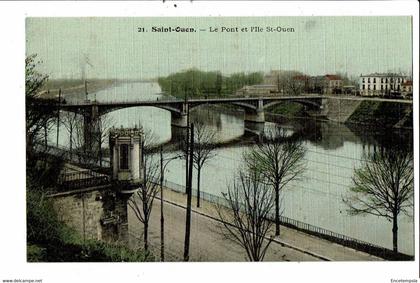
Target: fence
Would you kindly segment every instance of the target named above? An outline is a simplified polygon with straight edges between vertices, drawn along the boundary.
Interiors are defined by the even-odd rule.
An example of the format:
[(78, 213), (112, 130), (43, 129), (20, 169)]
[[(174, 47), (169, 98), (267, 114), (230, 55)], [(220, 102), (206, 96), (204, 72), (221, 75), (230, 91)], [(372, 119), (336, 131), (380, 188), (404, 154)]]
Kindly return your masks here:
[[(392, 250), (382, 247), (357, 239), (344, 235), (319, 227), (306, 223), (283, 216), (280, 216), (280, 221), (281, 225), (287, 227), (313, 235), (330, 241), (336, 243), (361, 251), (383, 258), (389, 260), (414, 260), (413, 256), (400, 253), (394, 253)], [(227, 202), (225, 198), (204, 192), (200, 192), (201, 199), (220, 205), (227, 206)], [(187, 188), (176, 183), (165, 181), (164, 186), (170, 189), (178, 192), (185, 193)], [(192, 191), (193, 195), (197, 196), (197, 191), (193, 189)], [(274, 214), (272, 214), (269, 219), (274, 221)]]
[[(344, 235), (319, 227), (306, 223), (283, 216), (280, 216), (280, 221), (281, 225), (329, 240), (330, 241), (389, 260), (414, 260), (413, 256), (400, 253), (395, 253), (391, 250), (357, 239)], [(66, 174), (60, 177), (59, 184), (61, 184), (62, 189), (73, 189), (90, 186), (97, 186), (109, 183), (109, 177), (105, 175), (93, 171), (89, 171), (89, 176), (87, 179), (88, 172), (77, 172)], [(222, 205), (227, 207), (227, 201), (222, 197), (200, 191), (200, 198), (209, 202)], [(47, 146), (50, 151), (50, 154), (63, 156), (63, 157), (68, 159), (68, 149), (51, 146)], [(185, 193), (187, 189), (183, 186), (169, 181), (165, 181), (163, 186), (178, 192)], [(89, 165), (94, 166), (98, 166), (100, 162), (88, 156), (83, 155), (87, 159), (91, 158)], [(109, 164), (109, 161), (102, 159), (103, 164)], [(193, 195), (197, 196), (197, 190), (192, 190)], [(78, 154), (73, 154), (80, 160), (80, 153)], [(272, 215), (269, 220), (275, 220)]]
[(62, 157), (64, 159), (74, 163), (84, 165), (90, 167), (110, 167), (110, 160), (104, 157), (100, 158), (94, 155), (86, 153), (79, 149), (77, 149), (70, 151), (69, 148), (58, 146), (46, 145), (38, 142), (35, 146), (35, 150), (56, 156)]
[(60, 175), (58, 181), (60, 191), (61, 190), (75, 189), (82, 188), (97, 186), (109, 184), (110, 180), (109, 181), (109, 176), (96, 172), (89, 170), (79, 171), (75, 172), (67, 173)]

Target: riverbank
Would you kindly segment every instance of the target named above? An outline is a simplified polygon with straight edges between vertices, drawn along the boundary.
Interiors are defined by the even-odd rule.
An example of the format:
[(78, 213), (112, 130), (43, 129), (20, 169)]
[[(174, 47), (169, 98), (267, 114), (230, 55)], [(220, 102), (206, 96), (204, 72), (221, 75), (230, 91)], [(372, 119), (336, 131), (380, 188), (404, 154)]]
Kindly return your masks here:
[[(47, 81), (45, 85), (39, 95), (44, 98), (57, 98), (59, 94), (59, 89), (61, 89), (62, 94), (62, 98), (67, 99), (85, 99), (85, 81), (80, 79), (73, 79), (69, 80), (65, 79), (60, 79), (58, 80), (53, 80)], [(94, 93), (111, 87), (120, 84), (125, 83), (125, 81), (114, 79), (93, 79), (87, 81), (87, 89), (88, 93)]]
[(357, 124), (361, 124), (366, 126), (373, 125), (376, 127), (393, 128), (400, 128), (413, 129), (413, 109), (412, 105), (393, 102), (375, 101), (362, 101), (352, 114), (346, 119), (345, 123)]
[[(271, 261), (316, 261), (320, 260), (327, 261), (380, 261), (380, 258), (336, 244), (326, 240), (283, 226), (280, 231), (280, 237), (275, 237), (273, 242), (267, 252), (266, 260)], [(215, 204), (205, 200), (201, 200), (201, 208), (195, 207), (196, 197), (192, 196), (192, 217), (190, 257), (192, 261), (238, 261), (245, 260), (246, 256), (245, 252), (222, 237), (219, 231), (220, 227)], [(172, 261), (182, 260), (184, 228), (185, 222), (186, 195), (168, 188), (164, 188), (165, 241), (166, 259)], [(149, 230), (152, 250), (155, 255), (159, 255), (160, 247), (160, 199), (155, 199)], [(129, 219), (130, 234), (134, 237), (141, 234), (142, 226), (132, 213)], [(141, 237), (132, 240), (133, 245), (142, 245)], [(270, 230), (269, 235), (273, 235), (275, 230)]]
[(347, 124), (369, 126), (377, 128), (390, 128), (413, 129), (413, 109), (412, 104), (408, 104), (391, 101), (376, 101), (372, 100), (366, 101), (348, 99), (340, 100), (333, 97), (325, 97), (328, 99), (321, 111), (321, 115), (312, 115), (304, 110), (304, 106), (298, 103), (288, 102), (274, 106), (266, 114), (274, 116), (280, 116), (286, 118), (305, 118), (312, 117), (318, 120), (330, 121)]
[[(384, 144), (401, 144), (411, 148), (406, 138), (382, 128), (366, 130), (366, 127), (354, 125), (360, 132), (351, 131), (342, 123), (335, 122), (319, 123), (309, 118), (304, 120), (279, 123), (284, 127), (301, 135), (300, 139), (308, 150), (305, 160), (307, 168), (301, 181), (291, 187), (284, 195), (284, 216), (315, 226), (320, 227), (370, 243), (388, 248), (392, 247), (390, 224), (385, 220), (369, 216), (354, 216), (346, 214), (346, 208), (342, 201), (342, 196), (346, 194), (352, 185), (351, 179), (364, 153), (380, 147)], [(217, 196), (226, 191), (229, 181), (233, 179), (237, 167), (241, 162), (241, 152), (249, 146), (239, 146), (235, 143), (230, 147), (218, 149), (218, 154), (208, 167), (202, 173), (202, 191)], [(136, 121), (141, 120), (145, 127), (153, 130), (155, 134), (165, 140), (171, 137), (170, 130), (171, 116), (167, 111), (149, 107), (141, 107), (112, 112), (116, 126), (130, 127)], [(204, 122), (208, 124), (218, 131), (218, 135), (227, 139), (240, 136), (244, 129), (243, 110), (222, 111), (215, 107), (214, 114), (207, 105), (194, 108), (191, 113), (198, 111), (200, 118), (205, 118)], [(114, 93), (123, 94), (122, 99), (131, 99), (141, 92), (147, 94), (146, 99), (156, 100), (156, 95), (159, 91), (158, 87), (148, 84), (144, 87), (136, 83), (131, 85), (118, 87), (110, 91), (100, 92), (98, 99), (114, 98)], [(412, 240), (413, 226), (409, 218), (403, 218), (400, 224), (400, 245), (403, 252), (411, 254), (414, 249)], [(167, 179), (177, 184), (183, 184), (185, 175), (184, 160), (169, 163)], [(269, 128), (273, 124), (267, 123), (265, 128)], [(377, 135), (375, 131), (381, 131), (383, 135)], [(271, 121), (266, 115), (266, 122)], [(408, 135), (413, 132), (405, 131)], [(244, 137), (238, 142), (243, 142)]]

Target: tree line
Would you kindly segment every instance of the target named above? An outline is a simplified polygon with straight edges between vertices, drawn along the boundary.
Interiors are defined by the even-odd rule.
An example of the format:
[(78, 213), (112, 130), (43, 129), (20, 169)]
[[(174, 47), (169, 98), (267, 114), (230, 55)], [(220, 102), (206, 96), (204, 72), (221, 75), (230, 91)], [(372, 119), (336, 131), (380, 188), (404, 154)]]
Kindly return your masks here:
[(189, 69), (189, 70), (173, 73), (166, 77), (159, 77), (158, 82), (163, 92), (175, 97), (182, 98), (204, 97), (230, 95), (239, 89), (246, 85), (251, 85), (263, 83), (263, 74), (259, 72), (246, 73), (242, 72), (236, 73), (229, 75), (224, 75), (219, 71), (211, 71), (207, 72), (196, 69)]

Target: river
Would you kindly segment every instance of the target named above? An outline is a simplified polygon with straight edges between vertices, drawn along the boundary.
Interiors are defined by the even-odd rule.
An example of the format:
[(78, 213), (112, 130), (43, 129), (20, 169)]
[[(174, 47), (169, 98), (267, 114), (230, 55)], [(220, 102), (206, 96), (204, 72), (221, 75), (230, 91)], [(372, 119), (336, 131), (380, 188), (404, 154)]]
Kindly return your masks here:
[[(304, 134), (302, 138), (307, 151), (305, 155), (306, 168), (303, 178), (288, 185), (282, 196), (282, 207), (284, 216), (387, 248), (392, 249), (392, 225), (386, 219), (370, 215), (362, 216), (350, 216), (342, 199), (346, 197), (352, 184), (353, 170), (360, 166), (363, 152), (380, 146), (382, 142), (391, 140), (405, 144), (412, 149), (412, 133), (397, 134), (392, 132), (383, 133), (382, 129), (373, 130), (359, 126), (350, 128), (344, 124), (308, 119), (282, 119), (277, 123), (292, 131), (301, 130)], [(203, 168), (201, 176), (201, 190), (206, 193), (218, 196), (225, 192), (241, 162), (241, 156), (248, 146), (233, 146), (217, 149), (216, 154)], [(165, 143), (171, 141), (171, 116), (168, 111), (152, 107), (134, 107), (118, 110), (107, 114), (109, 123), (116, 126), (130, 127), (140, 124), (154, 135), (157, 143)], [(201, 106), (192, 113), (192, 120), (200, 120), (214, 128), (220, 141), (227, 141), (242, 137), (244, 133), (243, 112), (220, 108), (216, 109)], [(101, 101), (154, 100), (159, 99), (161, 90), (156, 83), (128, 83), (111, 87), (93, 94), (89, 94), (89, 99)], [(412, 217), (401, 214), (399, 218), (399, 236), (398, 243), (400, 251), (414, 256), (414, 222)], [(165, 177), (170, 182), (185, 186), (185, 160), (174, 160), (168, 165)], [(68, 146), (68, 134), (64, 127), (60, 127), (60, 136), (59, 143), (64, 146)], [(55, 142), (55, 130), (51, 130), (50, 142)], [(266, 129), (273, 123), (267, 122)], [(196, 187), (195, 177), (192, 186)]]

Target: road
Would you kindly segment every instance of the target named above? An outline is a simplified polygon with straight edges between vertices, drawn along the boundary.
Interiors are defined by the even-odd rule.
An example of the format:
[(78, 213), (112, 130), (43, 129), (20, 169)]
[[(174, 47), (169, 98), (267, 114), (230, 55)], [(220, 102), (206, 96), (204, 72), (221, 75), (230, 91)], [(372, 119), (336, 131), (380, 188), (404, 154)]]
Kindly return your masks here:
[[(246, 252), (240, 247), (224, 239), (218, 231), (219, 227), (218, 221), (212, 219), (197, 213), (192, 212), (191, 224), (190, 261), (216, 261), (220, 262), (237, 261), (247, 261)], [(185, 229), (185, 209), (176, 205), (165, 203), (164, 207), (165, 211), (165, 261), (183, 261)], [(285, 247), (277, 243), (273, 242), (266, 254), (265, 261), (319, 261), (319, 258)], [(155, 200), (150, 221), (149, 234), (149, 239), (151, 248), (158, 261), (160, 254), (160, 200)], [(131, 209), (129, 209), (129, 232), (132, 236), (130, 241), (133, 246), (135, 242), (142, 247), (143, 226), (137, 219)], [(134, 239), (134, 235), (141, 238), (138, 240)]]
[[(334, 243), (324, 239), (282, 226), (280, 230), (280, 237), (275, 239), (269, 248), (265, 260), (269, 261), (317, 261), (321, 260), (344, 261), (379, 261), (383, 259)], [(220, 224), (213, 218), (217, 218), (214, 204), (202, 199), (200, 209), (195, 206), (196, 200), (193, 195), (192, 202), (193, 206), (192, 213), (191, 248), (191, 261), (246, 261), (246, 254), (241, 248), (226, 240), (218, 233)], [(186, 195), (169, 189), (164, 189), (165, 241), (166, 261), (183, 261)], [(160, 252), (160, 200), (155, 200), (149, 227), (150, 232), (149, 237), (153, 252), (159, 260)], [(129, 219), (129, 231), (132, 236), (131, 246), (139, 245), (143, 247), (142, 238), (143, 227), (128, 207)], [(136, 240), (134, 237), (141, 238)]]

